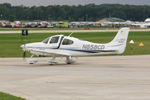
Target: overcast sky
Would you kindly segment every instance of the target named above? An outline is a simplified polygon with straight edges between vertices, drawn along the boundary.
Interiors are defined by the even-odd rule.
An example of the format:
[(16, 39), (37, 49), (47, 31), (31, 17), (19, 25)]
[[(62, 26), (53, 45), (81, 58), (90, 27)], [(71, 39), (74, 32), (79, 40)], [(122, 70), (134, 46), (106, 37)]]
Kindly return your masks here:
[(42, 6), (53, 5), (79, 5), (79, 4), (83, 5), (91, 3), (99, 4), (108, 3), (115, 4), (117, 3), (122, 4), (126, 4), (141, 5), (150, 5), (150, 0), (0, 0), (0, 3), (11, 3), (13, 5), (21, 5), (28, 6), (32, 6), (34, 5), (39, 6), (44, 5)]

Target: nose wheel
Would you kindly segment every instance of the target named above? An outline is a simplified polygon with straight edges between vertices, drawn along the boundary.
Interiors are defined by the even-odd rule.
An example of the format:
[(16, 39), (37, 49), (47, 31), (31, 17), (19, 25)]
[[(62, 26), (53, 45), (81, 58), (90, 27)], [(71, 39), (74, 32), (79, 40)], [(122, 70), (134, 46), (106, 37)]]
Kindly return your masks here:
[(37, 59), (33, 59), (33, 55), (34, 56), (33, 54), (28, 60), (27, 58), (27, 63), (30, 64), (34, 64), (38, 62), (38, 60)]

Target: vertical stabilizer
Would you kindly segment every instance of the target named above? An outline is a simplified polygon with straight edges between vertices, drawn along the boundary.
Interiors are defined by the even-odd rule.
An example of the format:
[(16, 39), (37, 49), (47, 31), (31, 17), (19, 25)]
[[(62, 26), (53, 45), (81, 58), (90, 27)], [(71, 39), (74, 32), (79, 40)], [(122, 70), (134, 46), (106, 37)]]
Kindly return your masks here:
[(117, 54), (122, 54), (125, 50), (127, 42), (129, 31), (131, 29), (127, 28), (121, 28), (118, 32), (114, 39), (109, 43), (108, 44), (110, 47), (114, 48), (117, 52)]

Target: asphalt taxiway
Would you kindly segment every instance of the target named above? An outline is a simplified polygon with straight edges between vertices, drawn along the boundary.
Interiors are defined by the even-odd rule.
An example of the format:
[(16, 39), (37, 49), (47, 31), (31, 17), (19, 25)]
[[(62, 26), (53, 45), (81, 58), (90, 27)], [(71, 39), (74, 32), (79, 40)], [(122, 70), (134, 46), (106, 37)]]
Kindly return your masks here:
[(141, 56), (108, 56), (102, 57), (104, 56), (98, 57), (82, 57), (77, 59), (77, 63), (72, 65), (66, 65), (63, 61), (65, 60), (61, 58), (56, 59), (61, 62), (57, 64), (52, 66), (47, 64), (47, 58), (41, 58), (41, 62), (34, 65), (29, 65), (21, 58), (0, 58), (0, 91), (6, 92), (18, 96), (26, 98), (28, 100), (150, 100), (150, 55), (143, 55)]

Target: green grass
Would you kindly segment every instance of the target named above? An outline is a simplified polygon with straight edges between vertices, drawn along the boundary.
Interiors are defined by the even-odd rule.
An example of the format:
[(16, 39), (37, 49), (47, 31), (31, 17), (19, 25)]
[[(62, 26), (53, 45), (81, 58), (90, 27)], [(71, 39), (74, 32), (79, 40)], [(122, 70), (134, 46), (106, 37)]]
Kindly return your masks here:
[[(41, 41), (47, 37), (54, 35), (56, 35), (57, 34), (49, 33), (40, 33), (36, 34), (29, 34), (29, 36), (28, 37), (24, 37), (20, 35), (22, 34), (0, 34), (0, 57), (21, 57), (22, 55), (22, 51), (20, 47), (21, 44), (23, 44), (22, 39), (23, 39), (25, 43)], [(132, 45), (128, 43), (126, 51), (121, 55), (137, 55), (150, 54), (150, 32), (130, 32), (128, 42), (132, 39), (133, 40), (137, 43), (133, 45)], [(116, 34), (116, 32), (102, 32), (100, 33), (74, 33), (72, 36), (85, 40), (86, 40), (98, 43), (105, 43), (109, 42), (113, 39)], [(140, 47), (137, 45), (141, 42), (142, 42), (146, 45), (144, 47)], [(62, 34), (67, 35), (70, 33), (59, 33)]]
[(17, 97), (6, 93), (0, 92), (0, 100), (27, 100), (22, 98), (21, 97)]

